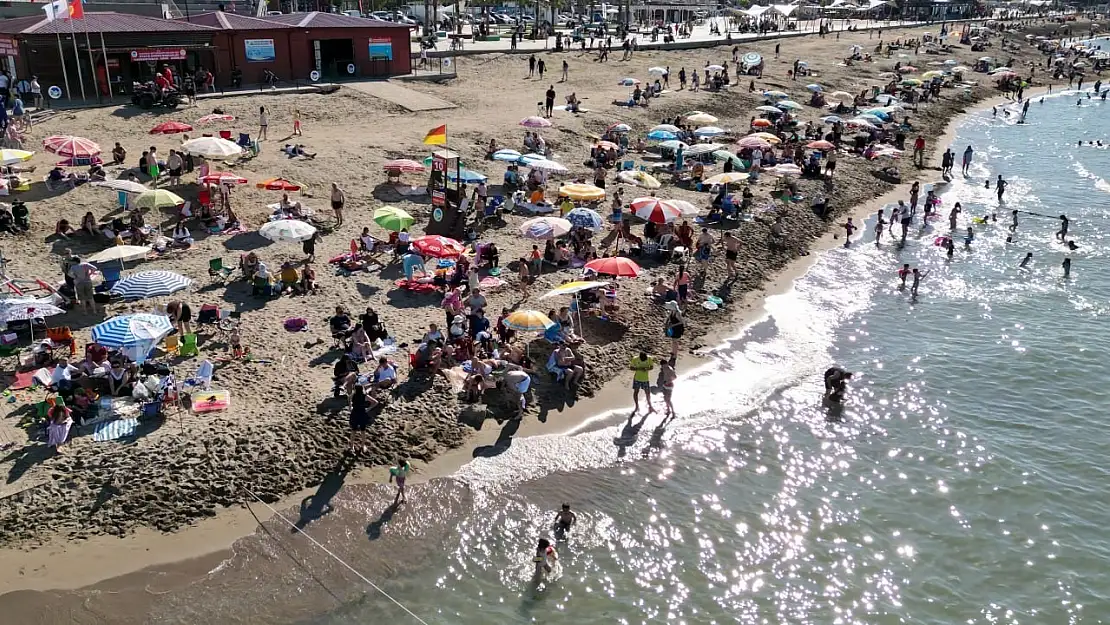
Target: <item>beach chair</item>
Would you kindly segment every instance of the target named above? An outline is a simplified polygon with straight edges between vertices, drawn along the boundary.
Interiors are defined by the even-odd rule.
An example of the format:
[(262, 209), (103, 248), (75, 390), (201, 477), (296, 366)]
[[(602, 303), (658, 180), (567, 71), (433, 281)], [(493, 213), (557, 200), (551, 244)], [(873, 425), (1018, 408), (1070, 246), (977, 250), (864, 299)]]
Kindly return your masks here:
[(635, 164), (633, 160), (626, 160), (622, 162), (621, 161), (620, 166), (618, 171), (631, 171), (635, 169)]
[(229, 130), (219, 130), (219, 137), (228, 141), (232, 140), (232, 132)]
[(140, 420), (151, 420), (161, 418), (163, 415), (163, 409), (164, 403), (161, 399), (143, 403), (140, 407)]
[(54, 348), (63, 347), (68, 346), (71, 359), (76, 353), (76, 343), (71, 328), (67, 326), (61, 327), (47, 328), (47, 337)]
[(178, 350), (178, 354), (183, 357), (188, 356), (199, 356), (198, 337), (196, 334), (186, 334), (181, 337), (181, 343)]
[(166, 354), (178, 354), (180, 345), (178, 335), (170, 335), (165, 338), (163, 350)]
[(237, 144), (242, 147), (246, 148), (250, 147), (252, 142), (249, 133), (239, 133)]
[(209, 275), (214, 277), (218, 276), (221, 280), (226, 282), (231, 277), (235, 270), (223, 264), (223, 259), (218, 257), (219, 258), (214, 258), (209, 261)]
[(95, 288), (96, 292), (105, 292), (110, 290), (121, 278), (121, 269), (118, 267), (101, 267), (100, 270), (103, 277), (103, 282)]

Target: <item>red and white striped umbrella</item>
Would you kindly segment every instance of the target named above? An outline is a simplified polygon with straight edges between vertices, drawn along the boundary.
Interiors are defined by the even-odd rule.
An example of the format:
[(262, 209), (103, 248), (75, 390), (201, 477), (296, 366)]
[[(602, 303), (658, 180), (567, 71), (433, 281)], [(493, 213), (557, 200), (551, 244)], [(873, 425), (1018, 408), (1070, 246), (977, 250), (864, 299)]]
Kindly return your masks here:
[(224, 114), (218, 114), (214, 113), (214, 114), (205, 115), (196, 121), (197, 124), (207, 124), (219, 122), (230, 122), (235, 120), (234, 115)]
[(245, 184), (249, 181), (245, 178), (232, 173), (222, 172), (212, 172), (199, 178), (199, 182), (203, 184), (215, 184), (219, 185), (226, 184)]
[(411, 244), (421, 255), (439, 258), (452, 258), (460, 256), (465, 252), (465, 247), (458, 241), (454, 239), (437, 235), (425, 235), (412, 240)]
[(669, 223), (674, 221), (683, 215), (682, 207), (665, 200), (654, 197), (642, 197), (633, 200), (630, 205), (635, 215), (641, 218), (658, 224)]
[(63, 135), (54, 135), (43, 140), (43, 147), (47, 151), (60, 156), (72, 158), (89, 158), (101, 154), (101, 148), (97, 143), (82, 137)]
[(181, 122), (173, 121), (169, 121), (157, 125), (148, 132), (151, 134), (171, 134), (188, 132), (193, 130), (192, 126)]
[(414, 173), (424, 172), (426, 168), (422, 163), (408, 159), (394, 159), (383, 164), (383, 170), (387, 172)]

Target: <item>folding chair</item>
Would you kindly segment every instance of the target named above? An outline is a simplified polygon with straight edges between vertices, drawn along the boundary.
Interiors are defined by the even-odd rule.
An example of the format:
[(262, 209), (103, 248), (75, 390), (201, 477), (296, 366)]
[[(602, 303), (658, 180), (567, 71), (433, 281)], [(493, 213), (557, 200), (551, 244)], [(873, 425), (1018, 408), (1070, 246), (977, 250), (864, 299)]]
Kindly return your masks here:
[(635, 165), (634, 160), (624, 160), (620, 165), (619, 171), (630, 171), (634, 169)]
[(47, 337), (54, 347), (68, 346), (71, 359), (76, 353), (76, 344), (70, 327), (65, 326), (47, 329)]
[(183, 357), (188, 356), (199, 356), (198, 339), (197, 334), (186, 334), (181, 337), (181, 344), (178, 350), (179, 355)]
[(161, 399), (143, 403), (140, 408), (140, 420), (159, 419), (162, 415), (164, 402)]
[(100, 270), (103, 277), (103, 283), (97, 286), (95, 290), (97, 292), (105, 292), (110, 290), (121, 278), (121, 269), (118, 267), (101, 267)]
[(225, 266), (222, 258), (214, 258), (209, 261), (209, 268), (208, 272), (210, 276), (217, 276), (222, 280), (226, 282), (234, 272), (232, 268)]

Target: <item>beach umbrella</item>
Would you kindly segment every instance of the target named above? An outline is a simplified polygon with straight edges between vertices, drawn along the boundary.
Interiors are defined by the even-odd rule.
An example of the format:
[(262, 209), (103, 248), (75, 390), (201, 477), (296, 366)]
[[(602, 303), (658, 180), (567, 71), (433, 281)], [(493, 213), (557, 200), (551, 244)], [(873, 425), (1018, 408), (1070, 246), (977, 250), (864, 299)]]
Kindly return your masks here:
[(579, 293), (588, 290), (606, 286), (609, 283), (602, 281), (573, 281), (555, 287), (540, 297), (540, 299), (545, 299), (562, 295), (570, 295)]
[(820, 118), (823, 123), (830, 124), (842, 123), (844, 121), (838, 116), (834, 115), (831, 115)]
[(184, 204), (185, 200), (176, 194), (165, 189), (146, 190), (137, 196), (131, 205), (136, 208), (153, 210), (174, 208)]
[(604, 226), (604, 219), (598, 212), (588, 208), (580, 207), (571, 210), (565, 215), (565, 219), (574, 226), (595, 231), (602, 229)]
[(140, 344), (148, 344), (152, 347), (159, 342), (175, 328), (167, 316), (147, 313), (138, 313), (113, 317), (93, 327), (91, 331), (92, 341), (104, 347), (114, 349), (131, 347)]
[(843, 91), (835, 91), (828, 95), (830, 99), (854, 99), (854, 95), (850, 93)]
[(70, 158), (90, 158), (101, 154), (101, 149), (98, 144), (86, 138), (66, 135), (54, 135), (43, 139), (43, 146), (45, 150), (59, 156)]
[(821, 85), (814, 83), (806, 85), (806, 89), (812, 92), (818, 93), (822, 91), (823, 87)]
[(788, 99), (789, 95), (782, 91), (774, 90), (769, 91), (765, 91), (761, 94), (767, 99)]
[(712, 153), (715, 159), (719, 161), (732, 161), (735, 166), (742, 167), (743, 165), (742, 159), (738, 156), (726, 150), (717, 150)]
[(777, 145), (782, 143), (782, 139), (776, 135), (768, 132), (755, 132), (746, 136), (751, 137), (755, 137), (763, 139), (773, 145)]
[(883, 118), (877, 115), (873, 114), (862, 113), (853, 119), (857, 120), (861, 120), (866, 121), (873, 124), (879, 125), (886, 122)]
[(918, 68), (911, 65), (906, 65), (899, 68), (897, 72), (904, 74), (910, 73), (914, 73), (918, 71)]
[(585, 269), (591, 270), (599, 274), (620, 277), (630, 277), (634, 278), (638, 276), (642, 270), (639, 265), (630, 259), (625, 257), (607, 257), (590, 261), (585, 265)]
[(244, 184), (248, 183), (247, 178), (228, 172), (211, 172), (197, 180), (202, 184), (229, 185)]
[(661, 187), (661, 183), (655, 178), (649, 174), (643, 171), (636, 170), (634, 171), (623, 171), (617, 174), (617, 177), (620, 181), (647, 189), (657, 189)]
[(682, 130), (675, 125), (669, 124), (661, 124), (652, 128), (649, 132), (659, 131), (671, 133), (678, 133)]
[(877, 103), (888, 106), (899, 102), (898, 98), (890, 94), (880, 94), (874, 97)]
[(274, 242), (302, 242), (311, 239), (316, 232), (316, 228), (307, 222), (293, 219), (281, 219), (268, 222), (258, 229), (259, 235)]
[(1011, 71), (1001, 72), (1003, 73), (994, 74), (990, 77), (998, 81), (1002, 81), (1018, 77), (1017, 73)]
[(695, 124), (709, 124), (718, 123), (718, 117), (706, 113), (698, 113), (687, 117), (686, 120)]
[(502, 324), (509, 329), (525, 332), (543, 332), (556, 324), (542, 312), (534, 310), (519, 310), (511, 313), (502, 320)]
[(777, 115), (782, 114), (782, 110), (776, 106), (768, 105), (761, 105), (754, 110), (758, 111)]
[(877, 127), (869, 121), (864, 119), (857, 119), (851, 119), (846, 122), (847, 126), (867, 128), (868, 129), (874, 129)]
[[(57, 306), (48, 299), (22, 298), (0, 299), (0, 323), (8, 324), (14, 321), (29, 321), (65, 313), (65, 310)], [(34, 341), (34, 324), (30, 324), (31, 332), (31, 340)]]
[(234, 142), (217, 137), (201, 137), (184, 142), (181, 147), (183, 151), (196, 156), (200, 156), (211, 159), (221, 159), (239, 155), (243, 152), (243, 148)]
[(425, 235), (412, 240), (411, 244), (414, 249), (423, 256), (438, 258), (455, 258), (462, 255), (465, 251), (465, 246), (455, 239), (438, 235)]
[(475, 184), (486, 181), (487, 178), (484, 174), (465, 168), (460, 171), (451, 168), (447, 173), (447, 178), (452, 181), (459, 180), (464, 183), (469, 184)]
[(631, 127), (628, 123), (619, 122), (614, 124), (607, 128), (607, 131), (612, 132), (622, 133), (626, 133), (631, 131)]
[(698, 110), (691, 110), (693, 111), (689, 111), (682, 115), (682, 117), (686, 118), (697, 115), (705, 115), (706, 113), (702, 111)]
[(708, 65), (703, 68), (707, 71), (715, 72), (722, 71), (725, 69), (723, 66), (716, 64), (711, 64), (713, 65)]
[(801, 168), (793, 164), (779, 164), (764, 171), (771, 175), (780, 177), (785, 176), (794, 176), (801, 175), (802, 171)]
[(196, 121), (197, 124), (203, 125), (220, 122), (230, 122), (235, 120), (235, 115), (214, 113), (203, 116)]
[(106, 249), (86, 257), (85, 261), (91, 263), (104, 263), (116, 261), (121, 263), (144, 258), (152, 251), (150, 247), (143, 246), (121, 245), (117, 245)]
[(830, 142), (826, 140), (818, 140), (808, 143), (805, 147), (809, 149), (814, 149), (824, 151), (832, 150), (835, 149), (835, 145)]
[(781, 109), (799, 109), (803, 108), (801, 104), (790, 100), (784, 100), (779, 102), (774, 105)]
[(522, 156), (520, 152), (510, 149), (503, 149), (495, 151), (492, 156), (493, 160), (507, 162), (517, 162)]
[(146, 186), (138, 182), (121, 179), (115, 179), (91, 183), (95, 186), (106, 188), (117, 191), (123, 191), (127, 193), (142, 193), (149, 190)]
[(877, 107), (863, 111), (859, 116), (866, 118), (869, 116), (873, 116), (877, 117), (881, 120), (885, 120), (890, 117), (890, 112), (885, 109), (881, 107)]
[(764, 119), (756, 119), (751, 122), (751, 126), (756, 127), (770, 127), (774, 125), (770, 120)]
[(712, 137), (727, 134), (727, 131), (721, 128), (713, 126), (705, 126), (694, 131), (694, 134), (699, 137)]
[(737, 142), (738, 147), (749, 149), (768, 149), (772, 147), (770, 142), (760, 137), (750, 136), (746, 136)]
[(385, 162), (382, 167), (385, 172), (411, 173), (418, 173), (426, 171), (426, 167), (422, 163), (409, 159), (396, 159)]
[(666, 68), (657, 66), (656, 67), (652, 67), (647, 70), (649, 74), (657, 75), (661, 76), (668, 73)]
[(563, 165), (557, 162), (551, 160), (543, 159), (544, 160), (533, 161), (527, 164), (527, 165), (533, 169), (546, 172), (553, 174), (563, 174), (568, 173), (569, 170)]
[(921, 75), (923, 79), (931, 79), (937, 77), (942, 77), (946, 74), (942, 71), (936, 70), (932, 70), (925, 72)]
[(728, 172), (715, 175), (703, 181), (703, 184), (712, 186), (715, 185), (726, 185), (741, 182), (749, 178), (749, 174), (740, 172)]
[(525, 165), (529, 165), (534, 162), (538, 161), (547, 160), (545, 156), (541, 154), (533, 153), (523, 154), (518, 160), (519, 164)]
[(266, 190), (287, 192), (300, 190), (301, 186), (291, 181), (279, 177), (277, 178), (272, 178), (256, 183), (257, 188)]
[(617, 84), (621, 86), (632, 86), (640, 82), (640, 81), (630, 77), (626, 77), (619, 80)]
[(157, 125), (150, 129), (149, 134), (171, 134), (189, 132), (193, 130), (192, 126), (185, 123), (173, 121), (168, 121)]
[(676, 133), (668, 131), (654, 130), (647, 134), (647, 139), (657, 141), (671, 140), (676, 139), (677, 135)]
[(192, 283), (190, 279), (180, 274), (170, 271), (156, 270), (154, 271), (142, 271), (135, 273), (120, 280), (111, 288), (110, 293), (128, 300), (144, 299), (148, 298), (166, 296), (185, 289)]
[(595, 145), (595, 147), (605, 150), (613, 149), (614, 150), (619, 150), (620, 146), (610, 141), (603, 140), (599, 140)]
[(996, 73), (1012, 71), (1010, 67), (1005, 66), (1001, 66), (991, 70), (988, 74), (996, 74)]
[(529, 128), (544, 128), (551, 127), (552, 123), (548, 120), (542, 117), (534, 116), (530, 116), (521, 120), (518, 125)]
[(672, 150), (676, 150), (680, 148), (686, 149), (690, 146), (682, 141), (675, 139), (664, 141), (658, 144), (658, 147)]
[(395, 207), (386, 205), (376, 209), (373, 214), (373, 221), (382, 228), (389, 231), (398, 232), (411, 226), (415, 221), (413, 217), (405, 211)]
[(4, 149), (0, 149), (0, 166), (8, 166), (17, 163), (26, 161), (33, 157), (34, 152), (16, 149), (2, 148)]
[(704, 143), (691, 146), (685, 151), (685, 154), (692, 157), (711, 153), (725, 146), (721, 144), (717, 143)]
[(574, 183), (560, 185), (558, 196), (564, 196), (576, 201), (597, 201), (603, 199), (606, 194), (605, 190), (590, 184)]
[(901, 84), (904, 86), (920, 86), (922, 83), (922, 81), (918, 79), (908, 78), (902, 80)]
[(751, 67), (757, 65), (763, 61), (761, 55), (755, 52), (746, 52), (741, 58), (742, 63), (747, 66)]
[(572, 224), (569, 220), (557, 217), (544, 216), (527, 220), (521, 224), (519, 231), (524, 238), (538, 240), (554, 239), (566, 235), (573, 228)]
[(956, 65), (958, 66), (951, 67), (950, 71), (954, 73), (963, 73), (971, 71), (969, 67), (961, 65)]

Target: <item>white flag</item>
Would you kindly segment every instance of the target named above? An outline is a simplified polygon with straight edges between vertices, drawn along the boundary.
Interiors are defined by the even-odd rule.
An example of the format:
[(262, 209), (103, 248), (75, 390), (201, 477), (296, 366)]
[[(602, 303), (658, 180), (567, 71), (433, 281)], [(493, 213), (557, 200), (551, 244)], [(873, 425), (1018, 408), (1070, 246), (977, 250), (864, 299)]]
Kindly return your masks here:
[(64, 19), (69, 17), (69, 11), (68, 0), (54, 0), (48, 4), (45, 4), (42, 8), (46, 13), (47, 21), (53, 21), (57, 19)]

